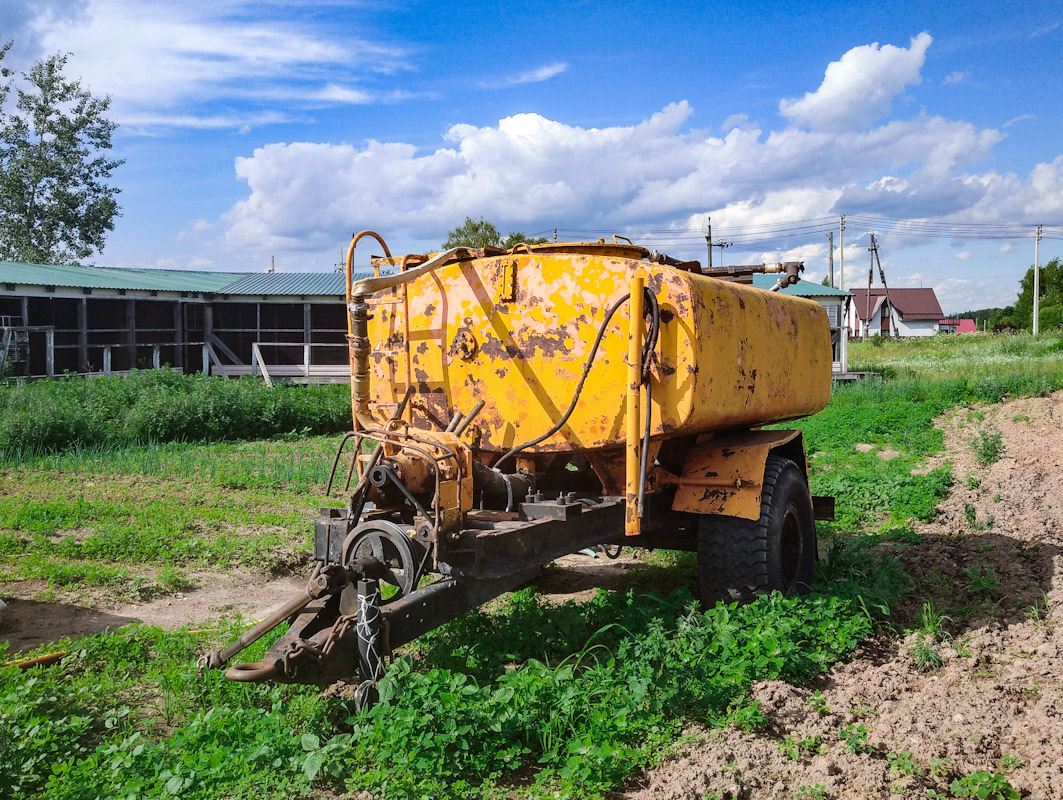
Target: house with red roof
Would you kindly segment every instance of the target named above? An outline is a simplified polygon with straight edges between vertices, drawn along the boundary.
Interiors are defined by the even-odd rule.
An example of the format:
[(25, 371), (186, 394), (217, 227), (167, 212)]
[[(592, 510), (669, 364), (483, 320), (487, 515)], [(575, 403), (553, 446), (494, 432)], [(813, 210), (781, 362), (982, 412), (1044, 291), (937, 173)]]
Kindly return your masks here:
[(848, 317), (848, 328), (851, 336), (858, 337), (880, 335), (901, 337), (922, 336), (931, 336), (939, 332), (954, 332), (960, 321), (945, 317), (933, 288), (907, 288), (889, 289), (879, 288), (853, 288)]
[(978, 329), (976, 321), (972, 319), (960, 319), (956, 332), (960, 334), (971, 333), (976, 333)]

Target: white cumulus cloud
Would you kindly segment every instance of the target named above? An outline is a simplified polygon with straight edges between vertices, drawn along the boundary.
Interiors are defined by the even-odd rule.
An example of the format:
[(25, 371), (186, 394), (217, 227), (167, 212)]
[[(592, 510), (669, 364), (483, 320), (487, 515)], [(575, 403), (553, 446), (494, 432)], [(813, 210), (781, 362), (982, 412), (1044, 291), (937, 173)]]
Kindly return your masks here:
[(909, 48), (873, 43), (852, 48), (839, 60), (828, 64), (821, 87), (797, 99), (783, 99), (779, 105), (779, 112), (794, 123), (816, 130), (853, 130), (863, 128), (889, 113), (893, 99), (908, 86), (920, 83), (926, 52), (932, 41), (931, 34), (924, 32), (912, 39)]
[[(3, 17), (17, 27), (10, 32), (31, 43), (36, 52), (24, 54), (27, 60), (52, 52), (70, 53), (70, 68), (94, 94), (111, 94), (113, 119), (141, 130), (160, 125), (200, 128), (252, 125), (289, 118), (274, 108), (283, 99), (288, 110), (299, 102), (344, 104), (373, 102), (381, 98), (349, 83), (353, 77), (404, 69), (402, 48), (364, 41), (347, 30), (342, 36), (299, 20), (252, 19), (248, 12), (256, 7), (248, 0), (168, 2), (164, 0), (80, 0), (76, 2), (37, 2), (33, 0), (4, 0)], [(220, 114), (206, 110), (212, 101), (240, 101), (253, 106), (246, 114)]]

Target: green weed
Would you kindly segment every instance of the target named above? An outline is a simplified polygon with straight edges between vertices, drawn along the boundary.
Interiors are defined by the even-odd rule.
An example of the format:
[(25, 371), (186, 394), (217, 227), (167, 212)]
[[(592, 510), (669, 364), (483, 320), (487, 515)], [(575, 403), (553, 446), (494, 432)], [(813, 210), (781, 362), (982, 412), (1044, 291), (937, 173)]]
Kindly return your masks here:
[(911, 751), (904, 751), (898, 754), (896, 753), (888, 753), (886, 757), (889, 764), (889, 769), (891, 773), (899, 773), (903, 775), (922, 774), (922, 770), (918, 765), (911, 757)]
[(950, 790), (955, 797), (962, 798), (978, 798), (978, 800), (1019, 800), (1020, 795), (1002, 774), (979, 771), (954, 780), (950, 783)]
[(997, 767), (1001, 773), (1009, 773), (1023, 766), (1025, 762), (1021, 759), (1015, 756), (1008, 754), (1004, 754), (998, 762)]
[(998, 461), (1004, 455), (1004, 446), (1001, 432), (994, 428), (990, 430), (981, 429), (971, 443), (971, 447), (975, 454), (976, 461), (982, 466), (988, 466)]
[(999, 582), (990, 566), (971, 566), (963, 569), (963, 574), (968, 578), (970, 589), (988, 599), (999, 589)]
[(910, 645), (909, 649), (915, 663), (916, 668), (922, 671), (933, 671), (943, 666), (944, 662), (936, 642), (924, 634), (919, 634), (914, 642)]
[[(308, 795), (317, 787), (389, 797), (506, 794), (502, 783), (516, 770), (531, 770), (532, 793), (594, 796), (621, 782), (635, 768), (655, 762), (691, 719), (710, 726), (756, 727), (764, 722), (748, 694), (753, 681), (779, 679), (803, 684), (852, 652), (874, 627), (868, 609), (889, 597), (866, 603), (855, 576), (841, 573), (809, 597), (769, 596), (744, 606), (720, 604), (702, 613), (685, 590), (666, 597), (600, 592), (591, 603), (551, 606), (528, 589), (514, 594), (491, 613), (477, 610), (419, 640), (415, 658), (397, 658), (381, 685), (381, 703), (362, 715), (313, 688), (250, 686), (227, 681), (218, 673), (196, 676), (194, 655), (235, 633), (221, 630), (210, 636), (139, 628), (124, 636), (100, 635), (64, 645), (70, 654), (61, 664), (30, 673), (0, 669), (0, 728), (21, 734), (0, 757), (13, 799), (115, 796), (204, 798)], [(822, 745), (813, 737), (796, 744), (799, 753), (813, 753)], [(278, 633), (241, 656), (254, 661)], [(855, 546), (848, 558), (855, 569), (862, 563)]]
[(817, 690), (805, 701), (809, 706), (819, 714), (823, 716), (829, 715), (831, 712), (826, 700), (821, 691)]
[(850, 724), (842, 729), (839, 734), (839, 738), (845, 742), (846, 748), (849, 752), (858, 754), (872, 752), (874, 748), (868, 743), (869, 735), (869, 731), (864, 725)]
[(826, 790), (824, 786), (820, 784), (815, 784), (811, 786), (805, 785), (800, 786), (796, 792), (792, 795), (793, 800), (825, 800), (826, 796)]

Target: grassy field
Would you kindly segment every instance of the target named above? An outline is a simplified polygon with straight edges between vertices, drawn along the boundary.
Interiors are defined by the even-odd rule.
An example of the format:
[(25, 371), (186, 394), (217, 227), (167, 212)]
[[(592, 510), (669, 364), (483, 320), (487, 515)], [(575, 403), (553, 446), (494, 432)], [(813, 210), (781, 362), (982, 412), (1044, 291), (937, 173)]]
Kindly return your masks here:
[[(1063, 386), (1059, 340), (955, 340), (852, 348), (861, 367), (886, 372), (889, 378), (836, 388), (828, 409), (803, 423), (814, 493), (837, 495), (837, 520), (819, 530), (829, 555), (821, 561), (815, 591), (810, 597), (766, 597), (748, 605), (698, 609), (688, 587), (650, 596), (601, 591), (592, 601), (549, 608), (532, 588), (513, 594), (490, 611), (476, 611), (423, 638), (393, 663), (381, 688), (383, 701), (367, 714), (357, 713), (348, 702), (311, 688), (247, 686), (194, 672), (195, 656), (235, 633), (235, 623), (171, 633), (143, 626), (56, 645), (69, 653), (58, 665), (26, 671), (0, 667), (0, 795), (21, 798), (164, 797), (300, 797), (322, 789), (338, 792), (367, 790), (382, 797), (601, 796), (639, 768), (662, 759), (688, 722), (755, 728), (764, 721), (749, 697), (751, 682), (774, 678), (804, 684), (875, 635), (888, 638), (912, 629), (933, 630), (934, 614), (898, 614), (900, 607), (920, 609), (924, 598), (900, 567), (899, 553), (918, 542), (912, 521), (929, 519), (954, 479), (949, 464), (927, 464), (942, 451), (942, 435), (932, 422), (947, 409), (1020, 395), (1041, 395)], [(172, 591), (188, 566), (269, 568), (281, 550), (307, 551), (310, 510), (316, 506), (336, 439), (287, 437), (253, 442), (81, 447), (75, 450), (10, 453), (0, 470), (0, 565), (5, 579), (34, 576), (57, 588), (88, 591), (118, 570), (117, 585), (132, 594)], [(1011, 372), (997, 356), (1030, 364)], [(246, 654), (252, 661), (269, 641)]]
[(1035, 337), (1023, 333), (1008, 335), (979, 334), (953, 335), (886, 340), (875, 337), (869, 342), (851, 342), (849, 348), (849, 366), (852, 371), (876, 371), (888, 379), (929, 379), (1000, 380), (1010, 383), (1020, 377), (1035, 381), (1043, 377), (1049, 380), (1063, 371), (1063, 331), (1057, 329)]
[[(313, 515), (319, 506), (338, 436), (239, 443), (167, 444), (125, 448), (85, 449), (0, 461), (0, 582), (36, 577), (55, 590), (105, 588), (111, 596), (141, 600), (190, 588), (186, 570), (239, 567), (266, 572), (300, 565), (310, 554)], [(57, 596), (46, 591), (41, 599)]]

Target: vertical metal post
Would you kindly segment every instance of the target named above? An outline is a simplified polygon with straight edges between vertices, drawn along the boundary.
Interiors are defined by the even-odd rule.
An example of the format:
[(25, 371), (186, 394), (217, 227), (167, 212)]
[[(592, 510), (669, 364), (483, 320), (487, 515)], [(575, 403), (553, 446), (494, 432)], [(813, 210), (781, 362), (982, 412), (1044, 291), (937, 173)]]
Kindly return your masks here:
[(1039, 333), (1039, 244), (1042, 234), (1042, 225), (1037, 225), (1035, 233), (1035, 255), (1034, 276), (1033, 299), (1033, 311), (1032, 332), (1036, 337)]
[(305, 377), (309, 380), (310, 366), (312, 355), (311, 349), (312, 339), (311, 312), (311, 306), (309, 302), (304, 302), (303, 307), (303, 332), (304, 354), (304, 369)]
[(54, 327), (49, 327), (45, 332), (45, 344), (46, 348), (45, 352), (46, 370), (46, 374), (49, 378), (54, 377), (55, 372), (54, 359), (54, 352), (55, 336)]
[(829, 248), (829, 280), (831, 288), (835, 287), (834, 262), (834, 256), (833, 235), (833, 231), (828, 232)]
[(184, 307), (179, 301), (174, 303), (173, 315), (174, 333), (174, 358), (173, 365), (174, 369), (180, 372), (184, 372)]
[(161, 361), (160, 344), (153, 344), (152, 346), (153, 350), (152, 355), (152, 364), (154, 369), (159, 369), (161, 366)]
[(83, 297), (79, 300), (77, 312), (78, 336), (78, 372), (88, 372), (89, 368), (88, 359), (87, 311), (87, 298)]
[(712, 267), (712, 255), (711, 222), (711, 217), (707, 217), (707, 227), (706, 240), (708, 255), (707, 266), (710, 270)]
[(211, 368), (211, 364), (209, 352), (209, 347), (212, 342), (213, 336), (213, 310), (212, 303), (208, 301), (204, 305), (203, 339), (204, 337), (203, 352), (203, 373), (210, 374)]
[(135, 300), (131, 299), (127, 301), (127, 344), (129, 348), (129, 368), (134, 370), (137, 366), (136, 355), (136, 345), (137, 341), (135, 321), (136, 317)]
[(112, 371), (112, 345), (105, 345), (103, 349), (103, 373), (108, 376)]
[(642, 437), (641, 433), (642, 351), (643, 306), (645, 279), (643, 273), (637, 272), (632, 281), (628, 303), (629, 313), (628, 340), (628, 377), (626, 415), (626, 443), (625, 534), (631, 536), (640, 534), (640, 520), (637, 506), (640, 478), (641, 451)]

